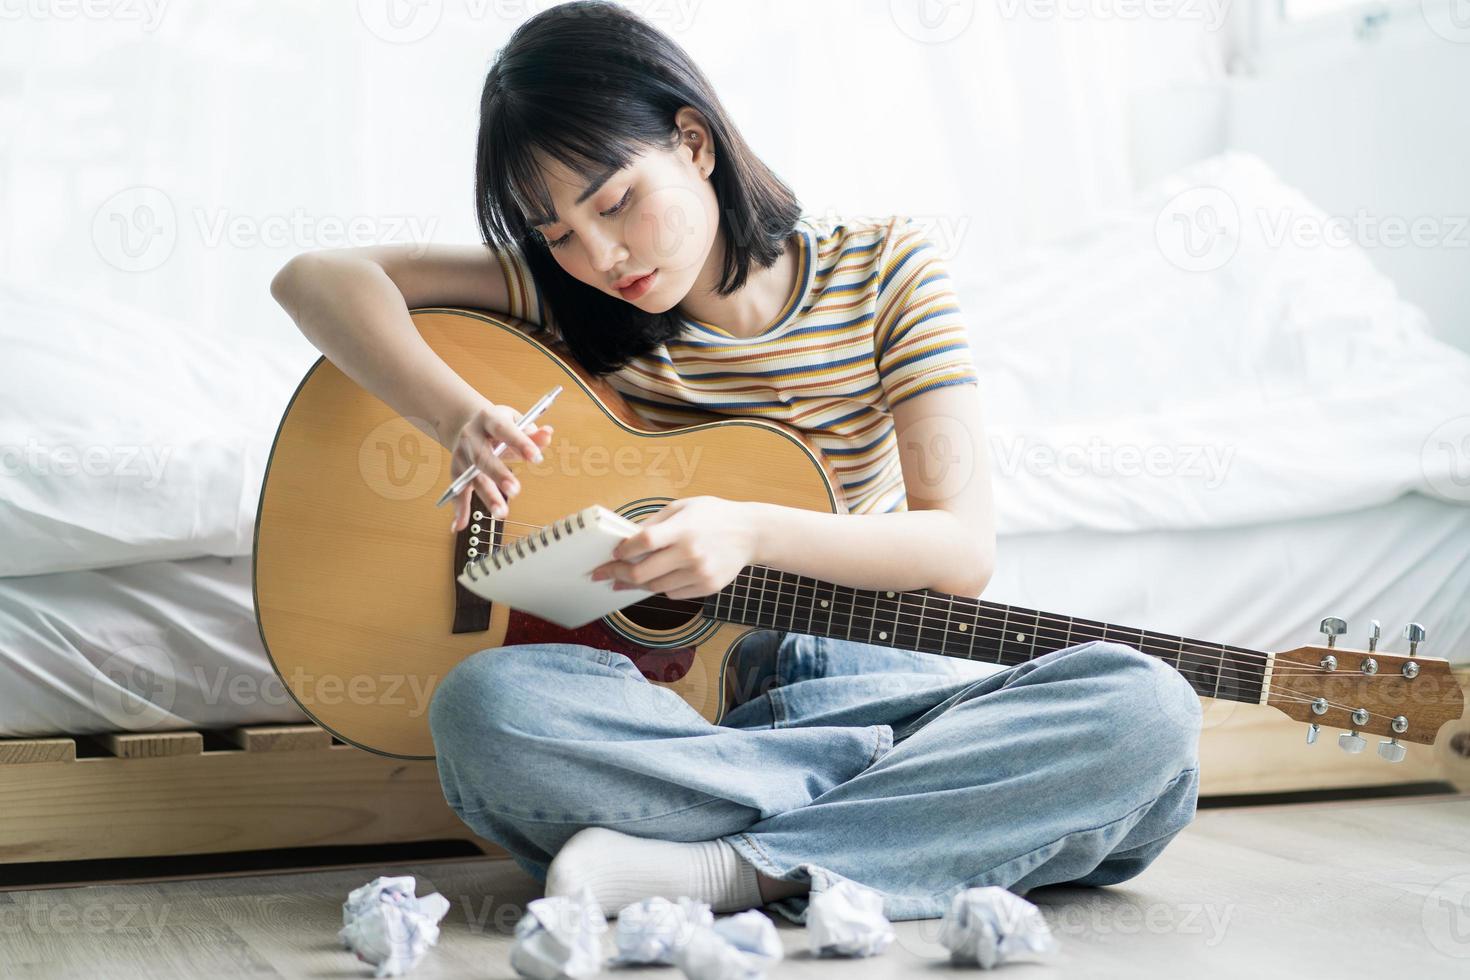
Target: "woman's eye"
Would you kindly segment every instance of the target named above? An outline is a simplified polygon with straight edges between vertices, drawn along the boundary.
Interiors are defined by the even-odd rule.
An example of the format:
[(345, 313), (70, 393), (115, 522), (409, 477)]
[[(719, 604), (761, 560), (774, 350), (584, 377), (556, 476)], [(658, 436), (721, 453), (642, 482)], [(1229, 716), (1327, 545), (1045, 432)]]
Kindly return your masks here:
[[(600, 213), (604, 216), (610, 216), (619, 212), (626, 206), (631, 197), (631, 186), (625, 193), (616, 206)], [(556, 249), (565, 245), (573, 233), (569, 231), (558, 239), (552, 240), (547, 240), (542, 236), (548, 248)]]
[(612, 208), (601, 213), (605, 216), (609, 216), (618, 212), (624, 208), (628, 202), (631, 196), (631, 186), (625, 193), (619, 202)]

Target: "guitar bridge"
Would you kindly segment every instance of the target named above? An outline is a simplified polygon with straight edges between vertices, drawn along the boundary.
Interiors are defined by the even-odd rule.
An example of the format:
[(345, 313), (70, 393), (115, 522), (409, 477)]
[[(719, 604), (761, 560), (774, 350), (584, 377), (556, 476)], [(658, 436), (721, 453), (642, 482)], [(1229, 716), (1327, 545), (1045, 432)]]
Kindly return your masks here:
[(451, 581), (455, 592), (455, 609), (452, 633), (458, 634), (488, 631), (491, 615), (491, 602), (465, 588), (458, 580), (458, 576), (466, 571), (471, 562), (479, 560), (499, 548), (502, 543), (503, 521), (494, 518), (478, 496), (471, 495), (471, 518), (465, 529), (456, 535), (452, 561)]

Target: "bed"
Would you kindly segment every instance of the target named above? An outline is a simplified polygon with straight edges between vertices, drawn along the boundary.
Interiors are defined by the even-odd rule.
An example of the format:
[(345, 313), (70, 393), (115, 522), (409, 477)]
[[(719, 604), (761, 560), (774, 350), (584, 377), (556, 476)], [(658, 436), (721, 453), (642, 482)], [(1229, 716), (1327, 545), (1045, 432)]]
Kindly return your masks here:
[[(1253, 158), (1230, 154), (1171, 175), (1109, 219), (996, 270), (953, 269), (973, 324), (992, 449), (1001, 560), (987, 599), (1268, 650), (1317, 642), (1316, 623), (1329, 614), (1349, 621), (1344, 646), (1364, 646), (1370, 618), (1382, 622), (1385, 649), (1402, 650), (1402, 627), (1414, 620), (1428, 628), (1427, 651), (1470, 669), (1470, 504), (1454, 434), (1470, 414), (1470, 355), (1442, 343), (1360, 251), (1297, 248), (1263, 241), (1259, 222), (1239, 221), (1226, 261), (1213, 271), (1185, 267), (1162, 236), (1172, 207), (1202, 187), (1223, 193), (1240, 214), (1317, 212)], [(254, 626), (249, 556), (258, 490), (275, 425), (312, 357), (203, 338), (161, 317), (0, 284), (0, 341), (18, 355), (0, 363), (0, 379), (21, 409), (0, 419), (0, 447), (40, 442), (40, 455), (0, 484), (0, 601), (0, 790), (10, 802), (0, 820), (0, 860), (27, 861), (468, 836), (440, 798), (432, 763), (384, 759), (338, 743), (306, 721), (276, 682)], [(1446, 779), (1470, 787), (1470, 735), (1463, 722), (1398, 766), (1301, 743), (1304, 728), (1269, 708), (1218, 703), (1205, 712), (1203, 792), (1225, 794)], [(99, 446), (92, 469), (75, 463)]]

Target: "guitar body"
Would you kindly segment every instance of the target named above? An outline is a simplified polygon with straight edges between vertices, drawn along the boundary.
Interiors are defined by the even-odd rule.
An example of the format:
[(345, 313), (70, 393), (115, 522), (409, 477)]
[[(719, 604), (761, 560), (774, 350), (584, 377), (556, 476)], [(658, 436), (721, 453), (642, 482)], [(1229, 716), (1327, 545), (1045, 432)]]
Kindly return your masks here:
[(573, 631), (478, 598), (454, 581), (469, 558), (596, 502), (638, 522), (674, 499), (702, 495), (775, 503), (829, 513), (846, 511), (836, 480), (820, 453), (795, 429), (773, 422), (711, 415), (711, 422), (664, 428), (641, 419), (609, 384), (584, 372), (565, 350), (527, 335), (528, 324), (494, 313), (430, 308), (411, 313), (423, 338), (459, 375), (494, 402), (524, 409), (557, 384), (565, 389), (543, 419), (557, 430), (541, 464), (511, 463), (523, 487), (502, 523), (484, 514), (458, 535), (450, 530), (452, 508), (434, 503), (453, 477), (450, 452), (322, 358), (305, 377), (285, 412), (271, 451), (259, 504), (254, 543), (255, 605), (261, 636), (278, 674), (304, 711), (340, 739), (380, 754), (410, 758), (433, 757), (427, 710), (435, 686), (456, 664), (477, 651), (522, 643), (575, 642), (626, 653), (652, 682), (667, 685), (714, 723), (730, 703), (730, 653), (754, 627), (708, 619), (697, 602), (655, 596)]

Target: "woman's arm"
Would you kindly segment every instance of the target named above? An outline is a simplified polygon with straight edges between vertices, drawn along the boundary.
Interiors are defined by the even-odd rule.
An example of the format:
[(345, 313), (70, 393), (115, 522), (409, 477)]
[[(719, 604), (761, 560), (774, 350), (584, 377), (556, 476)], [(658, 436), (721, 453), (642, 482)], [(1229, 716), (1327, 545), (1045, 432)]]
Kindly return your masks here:
[(425, 305), (459, 305), (494, 310), (507, 309), (507, 287), (499, 263), (488, 249), (477, 246), (433, 245), (400, 245), (308, 252), (291, 259), (274, 277), (270, 291), (308, 340), (338, 368), (405, 418), (425, 420), (435, 430), (427, 433), (446, 447), (485, 399), (446, 364), (422, 338), (409, 317), (409, 308)]
[(907, 513), (837, 515), (771, 504), (748, 503), (756, 532), (753, 562), (853, 588), (904, 591), (926, 588), (962, 596), (979, 597), (993, 574), (996, 550), (990, 469), (978, 387), (970, 383), (931, 389), (901, 402), (892, 409), (909, 508)]
[(995, 540), (988, 455), (976, 384), (956, 384), (926, 391), (899, 401), (893, 408), (909, 511), (883, 514), (826, 514), (780, 505), (704, 496), (677, 499), (643, 521), (639, 531), (614, 547), (613, 558), (593, 571), (592, 577), (665, 594), (671, 598), (693, 598), (712, 594), (732, 582), (746, 564), (764, 565), (853, 588), (906, 591), (923, 588), (977, 598), (989, 582), (995, 563)]
[[(451, 451), (456, 473), (475, 461), (483, 471), (455, 498), (455, 529), (468, 524), (472, 495), (477, 493), (496, 515), (502, 515), (520, 485), (506, 465), (512, 458), (533, 459), (551, 436), (546, 425), (528, 435), (514, 424), (518, 414), (513, 408), (497, 405), (464, 380), (422, 339), (409, 314), (410, 307), (431, 305), (464, 306), (503, 311), (509, 306), (505, 276), (495, 253), (481, 246), (402, 245), (309, 252), (291, 259), (271, 282), (272, 295), (289, 314), (307, 339), (347, 376)], [(511, 447), (505, 458), (490, 456), (490, 446), (502, 439)]]

